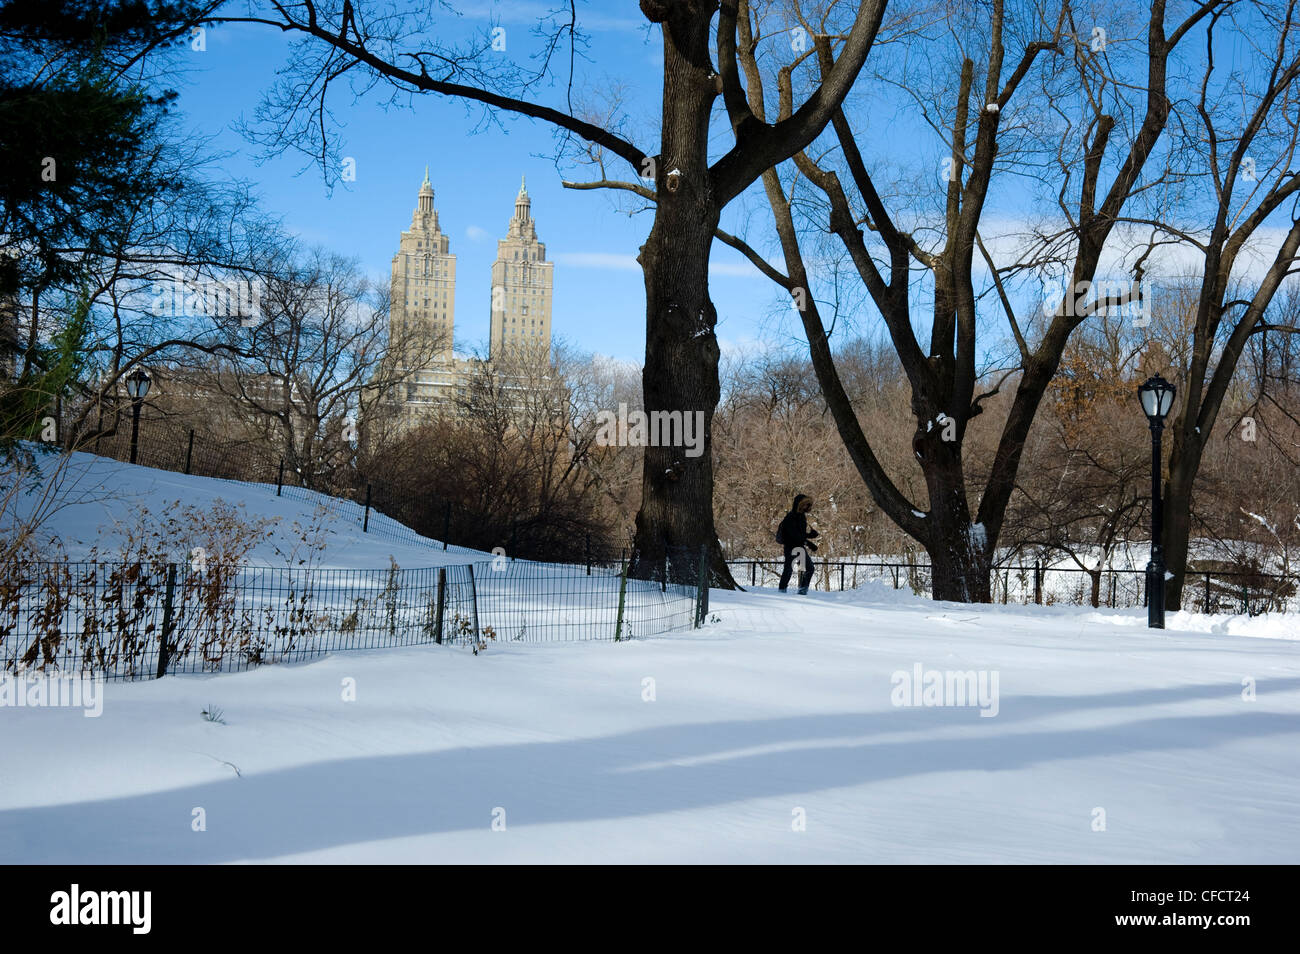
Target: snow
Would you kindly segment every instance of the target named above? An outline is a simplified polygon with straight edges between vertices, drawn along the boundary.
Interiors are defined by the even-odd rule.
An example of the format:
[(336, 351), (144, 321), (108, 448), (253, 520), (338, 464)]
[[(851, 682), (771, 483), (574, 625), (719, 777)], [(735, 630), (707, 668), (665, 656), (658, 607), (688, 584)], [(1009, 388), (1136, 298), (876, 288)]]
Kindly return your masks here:
[[(1292, 808), (1300, 776), (1300, 664), (1294, 618), (1170, 616), (1165, 632), (1146, 631), (1141, 611), (982, 607), (929, 602), (873, 584), (846, 594), (780, 595), (771, 590), (711, 594), (719, 623), (685, 634), (622, 643), (498, 644), (476, 658), (462, 648), (420, 647), (333, 655), (307, 665), (271, 666), (244, 673), (107, 684), (99, 719), (68, 709), (0, 709), (0, 859), (9, 862), (948, 862), (1293, 862), (1300, 847), (1300, 819)], [(894, 706), (893, 679), (920, 664), (928, 670), (998, 673), (997, 716), (970, 707)], [(225, 726), (199, 718), (209, 704), (224, 709)], [(206, 831), (191, 831), (195, 809), (203, 809)], [(342, 701), (347, 680), (355, 680), (356, 701)], [(1097, 808), (1104, 809), (1106, 831), (1093, 831)]]
[[(464, 646), (422, 645), (329, 654), (306, 663), (98, 685), (94, 717), (77, 707), (0, 706), (0, 863), (525, 862), (1293, 863), (1299, 853), (1300, 619), (1293, 615), (1231, 616), (1170, 612), (1165, 631), (1147, 630), (1144, 611), (935, 603), (877, 582), (844, 593), (779, 594), (773, 589), (711, 593), (713, 622), (701, 629), (621, 642), (493, 642), (476, 657)], [(251, 512), (302, 521), (322, 501), (314, 495), (276, 497), (274, 487), (210, 481), (87, 458), (76, 461), (81, 500), (56, 514), (55, 526), (72, 547), (89, 547), (97, 529), (166, 500), (243, 502)], [(325, 563), (385, 568), (390, 556), (411, 567), (466, 560), (371, 514), (390, 535), (361, 534), (358, 513), (340, 504)], [(986, 693), (957, 705), (950, 688), (968, 675)], [(933, 673), (945, 691), (936, 698), (916, 687)], [(223, 711), (224, 725), (200, 717), (211, 706)]]
[[(372, 508), (367, 534), (361, 532), (364, 506), (288, 485), (278, 497), (275, 484), (256, 484), (187, 475), (127, 464), (85, 453), (72, 454), (59, 492), (65, 502), (41, 528), (61, 539), (67, 559), (85, 561), (96, 544), (102, 554), (110, 552), (121, 538), (124, 525), (138, 523), (142, 507), (157, 516), (172, 502), (205, 510), (219, 501), (241, 508), (247, 518), (277, 518), (269, 537), (250, 552), (247, 562), (254, 565), (288, 565), (283, 554), (303, 545), (293, 526), (308, 528), (319, 519), (326, 547), (316, 565), (322, 568), (387, 569), (392, 558), (403, 568), (421, 568), (490, 559), (491, 555), (454, 545), (444, 551), (440, 542), (424, 538)], [(180, 559), (187, 558), (189, 548), (205, 544), (199, 536), (178, 547)], [(19, 514), (25, 514), (40, 495), (35, 489), (20, 503)]]

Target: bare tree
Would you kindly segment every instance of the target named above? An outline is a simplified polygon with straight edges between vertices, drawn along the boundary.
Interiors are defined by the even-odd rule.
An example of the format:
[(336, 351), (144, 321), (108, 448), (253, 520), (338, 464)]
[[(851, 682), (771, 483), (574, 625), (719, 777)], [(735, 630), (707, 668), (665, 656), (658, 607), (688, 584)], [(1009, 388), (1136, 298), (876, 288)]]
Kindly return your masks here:
[[(1268, 322), (1266, 316), (1287, 275), (1294, 274), (1300, 243), (1300, 170), (1295, 167), (1300, 139), (1300, 31), (1295, 0), (1284, 3), (1240, 3), (1215, 10), (1205, 32), (1205, 58), (1197, 95), (1180, 112), (1188, 140), (1184, 173), (1212, 197), (1208, 209), (1181, 207), (1157, 224), (1198, 256), (1199, 288), (1193, 304), (1190, 359), (1179, 384), (1179, 410), (1172, 424), (1168, 485), (1164, 498), (1165, 555), (1172, 577), (1167, 599), (1174, 608), (1181, 605), (1192, 525), (1192, 498), (1201, 464), (1248, 341), (1255, 335), (1300, 333), (1293, 312), (1285, 323)], [(1260, 243), (1273, 249), (1264, 272), (1245, 295), (1234, 296), (1260, 253)], [(1223, 33), (1251, 38), (1235, 62), (1221, 67)], [(1280, 221), (1281, 238), (1269, 242), (1264, 232)]]
[(455, 542), (490, 549), (502, 547), (507, 555), (581, 560), (589, 547), (598, 553), (626, 542), (607, 505), (604, 471), (592, 463), (597, 451), (593, 409), (605, 393), (591, 359), (559, 342), (550, 354), (541, 349), (518, 349), (487, 361), (475, 359), (461, 395), (431, 408), (429, 416), (402, 435), (367, 447), (361, 466), (387, 513), (440, 536), (444, 507), (451, 506)]
[[(787, 187), (775, 169), (762, 176), (785, 263), (784, 273), (766, 262), (746, 241), (730, 239), (766, 275), (796, 298), (818, 381), (855, 465), (880, 508), (930, 553), (935, 598), (968, 601), (990, 600), (990, 570), (1030, 427), (1072, 331), (1089, 316), (1132, 300), (1154, 240), (1129, 253), (1127, 265), (1135, 284), (1085, 301), (1105, 251), (1131, 197), (1164, 177), (1164, 169), (1146, 169), (1168, 120), (1167, 72), (1172, 51), (1220, 2), (1199, 3), (1169, 32), (1163, 0), (1152, 3), (1145, 27), (1145, 81), (1113, 77), (1107, 59), (1075, 27), (1069, 2), (1050, 9), (995, 1), (985, 8), (940, 11), (934, 31), (947, 38), (939, 42), (923, 28), (904, 33), (901, 50), (925, 46), (918, 75), (950, 61), (952, 81), (917, 99), (926, 121), (946, 140), (946, 182), (939, 211), (929, 218), (908, 207), (891, 210), (843, 109), (831, 119), (839, 161), (857, 193), (852, 202), (829, 159), (796, 153), (795, 168), (820, 193), (826, 216), (820, 224), (841, 242), (884, 325), (910, 384), (914, 417), (913, 452), (928, 490), (928, 511), (915, 504), (886, 469), (865, 434), (838, 371)], [(982, 237), (981, 226), (995, 173), (1027, 186), (1035, 182), (1058, 202), (1061, 224), (1037, 235), (1011, 266), (998, 266)], [(969, 424), (1013, 378), (1016, 388), (975, 502), (970, 499), (964, 451)], [(1039, 302), (1016, 309), (1009, 288), (1011, 277), (1045, 270), (1055, 264), (1068, 276), (1067, 291), (1039, 331), (1032, 326)], [(990, 324), (979, 305), (988, 297), (1002, 310), (1015, 345), (1011, 365), (979, 393), (982, 360), (977, 332)], [(745, 65), (750, 110), (765, 115), (763, 75), (758, 56), (762, 20), (742, 16), (740, 61)], [(930, 342), (924, 350), (917, 336), (912, 290), (913, 270), (920, 270), (930, 302)], [(1053, 143), (1033, 169), (1017, 168), (1017, 155), (1034, 148), (1033, 135)], [(790, 109), (793, 69), (777, 71), (778, 117)], [(816, 44), (815, 69), (824, 77), (835, 63), (829, 43)], [(1047, 129), (1036, 119), (1052, 109), (1063, 117)], [(981, 66), (968, 50), (973, 41), (984, 45)], [(1015, 36), (1018, 50), (1007, 51), (1005, 35)]]
[(1123, 335), (1103, 318), (1095, 334), (1077, 334), (1067, 348), (1031, 435), (1009, 510), (1003, 544), (1011, 550), (1063, 554), (1089, 577), (1091, 606), (1100, 606), (1102, 578), (1112, 561), (1141, 531), (1148, 508), (1150, 449), (1145, 427), (1133, 411), (1133, 395), (1138, 382)]
[[(574, 6), (556, 20), (543, 40), (542, 63), (534, 72), (510, 67), (492, 56), (489, 32), (476, 43), (454, 44), (427, 13), (395, 14), (387, 4), (305, 1), (275, 4), (266, 14), (218, 16), (218, 21), (259, 23), (304, 40), (288, 76), (262, 112), (272, 148), (295, 143), (328, 168), (331, 157), (328, 96), (335, 83), (362, 76), (399, 94), (430, 93), (536, 119), (629, 164), (635, 177), (654, 179), (653, 189), (640, 181), (598, 180), (574, 185), (630, 191), (654, 203), (654, 222), (639, 257), (646, 284), (646, 357), (642, 381), (646, 408), (705, 414), (706, 453), (689, 458), (673, 447), (645, 448), (641, 504), (636, 523), (637, 552), (654, 568), (668, 555), (712, 548), (714, 582), (732, 586), (714, 529), (712, 456), (707, 451), (712, 415), (719, 396), (716, 312), (708, 292), (709, 255), (722, 210), (765, 171), (810, 143), (823, 129), (851, 87), (869, 52), (887, 0), (860, 2), (847, 29), (823, 41), (840, 49), (837, 59), (805, 99), (778, 122), (768, 123), (747, 105), (736, 54), (739, 19), (737, 0), (641, 0), (641, 11), (663, 39), (662, 108), (657, 146), (643, 150), (618, 133), (618, 121), (592, 122), (575, 115), (571, 101), (572, 69), (561, 105), (546, 105), (538, 95), (541, 79), (550, 76), (551, 57), (566, 44), (571, 65), (579, 28)], [(716, 160), (709, 162), (711, 118), (719, 96), (725, 101), (734, 143)], [(692, 578), (691, 566), (671, 560), (674, 577)]]
[(263, 287), (257, 319), (242, 328), (241, 357), (225, 364), (214, 383), (263, 427), (268, 443), (279, 448), (288, 470), (306, 487), (338, 490), (336, 476), (347, 472), (363, 408), (429, 366), (445, 343), (423, 322), (401, 323), (390, 330), (388, 291), (364, 278), (355, 262), (317, 248), (305, 253), (285, 253), (263, 272)]

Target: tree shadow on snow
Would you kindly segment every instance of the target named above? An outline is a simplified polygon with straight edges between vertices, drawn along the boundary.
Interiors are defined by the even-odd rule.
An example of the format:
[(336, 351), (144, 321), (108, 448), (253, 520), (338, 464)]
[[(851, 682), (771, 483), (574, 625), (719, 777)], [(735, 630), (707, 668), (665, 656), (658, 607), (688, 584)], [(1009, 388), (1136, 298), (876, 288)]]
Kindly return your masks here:
[[(490, 830), (494, 807), (505, 807), (510, 827), (623, 818), (718, 806), (761, 797), (786, 796), (951, 771), (1011, 771), (1045, 763), (1173, 750), (1207, 749), (1224, 742), (1300, 732), (1297, 715), (1259, 710), (1218, 715), (1170, 715), (1089, 728), (1008, 730), (1006, 726), (1080, 709), (1143, 706), (1240, 695), (1232, 684), (1212, 684), (1067, 697), (1003, 695), (999, 717), (980, 718), (976, 709), (932, 708), (801, 716), (661, 726), (598, 737), (330, 760), (139, 795), (0, 811), (0, 861), (45, 863), (218, 862), (264, 859), (383, 839)], [(962, 727), (969, 729), (950, 738), (870, 739), (882, 734)], [(1300, 688), (1300, 678), (1261, 682), (1260, 692)], [(207, 831), (191, 832), (191, 812), (196, 806), (205, 809)]]

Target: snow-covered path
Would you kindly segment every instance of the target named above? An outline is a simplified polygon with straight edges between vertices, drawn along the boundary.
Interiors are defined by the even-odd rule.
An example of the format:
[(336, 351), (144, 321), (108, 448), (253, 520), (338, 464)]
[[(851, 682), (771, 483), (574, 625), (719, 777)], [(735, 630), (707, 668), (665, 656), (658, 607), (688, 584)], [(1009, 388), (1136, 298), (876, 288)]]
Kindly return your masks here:
[[(72, 709), (0, 708), (0, 860), (12, 862), (507, 861), (1296, 862), (1300, 856), (1300, 662), (1296, 640), (1176, 632), (1149, 636), (1137, 614), (929, 605), (875, 587), (864, 593), (801, 598), (773, 593), (713, 594), (719, 622), (699, 632), (621, 644), (495, 645), (477, 658), (462, 649), (427, 647), (335, 655), (311, 664), (108, 686), (99, 719)], [(972, 707), (895, 707), (891, 674), (924, 669), (997, 671), (1000, 690), (996, 717)], [(199, 718), (209, 703), (225, 710), (225, 726)], [(1245, 678), (1255, 680), (1256, 700), (1242, 699)], [(356, 701), (342, 701), (348, 679), (355, 680)], [(193, 831), (198, 808), (207, 830)]]

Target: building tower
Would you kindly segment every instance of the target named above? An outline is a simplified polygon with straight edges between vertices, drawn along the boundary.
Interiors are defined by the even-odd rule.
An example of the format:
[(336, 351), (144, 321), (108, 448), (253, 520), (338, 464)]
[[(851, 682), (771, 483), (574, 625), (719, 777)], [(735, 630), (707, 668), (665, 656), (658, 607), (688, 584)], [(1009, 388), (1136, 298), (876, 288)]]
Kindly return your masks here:
[(545, 261), (545, 245), (538, 241), (525, 180), (521, 184), (506, 238), (498, 241), (498, 257), (492, 267), (492, 290), (490, 328), (490, 359), (501, 359), (510, 351), (538, 349), (545, 353), (550, 351), (553, 279), (553, 263)]
[(451, 358), (454, 327), (456, 256), (449, 252), (449, 237), (441, 232), (437, 213), (434, 207), (434, 192), (427, 173), (420, 188), (410, 230), (401, 232), (399, 249), (392, 259), (391, 308), (391, 325), (394, 340), (401, 340), (403, 329), (411, 322), (422, 322), (440, 341), (440, 353), (445, 361)]

